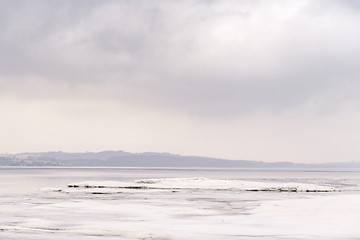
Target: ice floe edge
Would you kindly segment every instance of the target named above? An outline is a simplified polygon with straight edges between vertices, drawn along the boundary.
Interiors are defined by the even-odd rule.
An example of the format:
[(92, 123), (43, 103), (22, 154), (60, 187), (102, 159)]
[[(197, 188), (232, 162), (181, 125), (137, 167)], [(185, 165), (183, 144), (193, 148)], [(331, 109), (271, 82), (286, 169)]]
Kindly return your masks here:
[(228, 190), (249, 191), (296, 192), (332, 192), (339, 191), (335, 188), (330, 186), (323, 186), (314, 184), (290, 182), (283, 183), (279, 182), (258, 182), (239, 180), (220, 180), (197, 177), (195, 178), (175, 178), (153, 179), (142, 179), (131, 182), (109, 181), (87, 181), (67, 184), (69, 188), (88, 188), (107, 189), (111, 188), (134, 189), (188, 189), (211, 190)]

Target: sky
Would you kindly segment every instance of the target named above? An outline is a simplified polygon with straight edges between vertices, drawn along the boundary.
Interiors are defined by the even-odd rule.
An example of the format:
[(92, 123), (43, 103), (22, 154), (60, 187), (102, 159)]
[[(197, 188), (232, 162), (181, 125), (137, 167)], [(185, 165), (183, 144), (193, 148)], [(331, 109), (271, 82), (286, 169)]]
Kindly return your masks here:
[(0, 0), (0, 153), (11, 153), (55, 151), (80, 152), (88, 151), (121, 150), (132, 152), (162, 152), (233, 159), (259, 160), (268, 162), (285, 161), (311, 163), (360, 161), (360, 2), (356, 0), (201, 0), (196, 1), (124, 0), (61, 0)]

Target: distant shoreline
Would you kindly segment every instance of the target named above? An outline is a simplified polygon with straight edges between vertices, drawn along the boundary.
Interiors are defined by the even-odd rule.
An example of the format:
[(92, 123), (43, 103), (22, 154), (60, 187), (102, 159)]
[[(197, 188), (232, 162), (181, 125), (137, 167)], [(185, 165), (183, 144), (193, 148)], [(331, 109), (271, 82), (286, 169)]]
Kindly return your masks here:
[(220, 168), (224, 169), (228, 168), (233, 169), (239, 168), (244, 169), (288, 169), (360, 169), (360, 162), (328, 163), (319, 163), (315, 164), (284, 162), (269, 162), (245, 160), (229, 160), (216, 158), (193, 156), (185, 156), (167, 153), (132, 153), (121, 151), (103, 151), (105, 152), (92, 153), (88, 152), (84, 153), (50, 152), (38, 153), (6, 154), (0, 155), (0, 166), (5, 167), (69, 167), (74, 168), (76, 167), (97, 168), (101, 167), (106, 168), (110, 167), (127, 168), (183, 168), (187, 169), (206, 168), (213, 169)]

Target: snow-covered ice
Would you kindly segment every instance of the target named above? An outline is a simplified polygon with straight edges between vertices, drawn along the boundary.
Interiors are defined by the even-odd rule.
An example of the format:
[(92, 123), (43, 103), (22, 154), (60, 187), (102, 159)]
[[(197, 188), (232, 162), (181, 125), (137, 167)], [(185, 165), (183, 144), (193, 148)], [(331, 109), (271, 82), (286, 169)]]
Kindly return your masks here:
[(218, 190), (262, 191), (275, 191), (298, 192), (327, 192), (336, 191), (335, 187), (321, 186), (315, 184), (311, 184), (290, 182), (286, 183), (272, 182), (258, 182), (238, 180), (219, 180), (197, 177), (195, 178), (177, 178), (155, 179), (147, 179), (137, 180), (133, 182), (126, 182), (108, 181), (102, 182), (92, 181), (88, 181), (76, 183), (72, 183), (67, 186), (72, 187), (97, 188), (119, 188), (142, 189), (195, 189)]
[(316, 181), (311, 180), (295, 181), (291, 178), (274, 181), (259, 179), (259, 181), (249, 180), (230, 180), (195, 177), (189, 178), (151, 178), (123, 181), (81, 181), (67, 184), (44, 187), (38, 192), (21, 196), (4, 195), (0, 200), (0, 239), (25, 240), (68, 240), (72, 239), (87, 240), (105, 239), (110, 240), (149, 239), (165, 240), (206, 239), (213, 240), (218, 239), (231, 240), (236, 239), (297, 240), (360, 239), (360, 195), (358, 191), (339, 191), (329, 183), (347, 183), (348, 180), (330, 181), (326, 180)]
[(260, 206), (250, 211), (251, 217), (255, 223), (261, 225), (262, 233), (269, 235), (278, 233), (296, 235), (321, 236), (331, 239), (360, 239), (360, 230), (359, 226), (360, 220), (360, 194), (345, 194), (341, 195), (318, 196), (305, 199), (292, 199), (263, 202)]

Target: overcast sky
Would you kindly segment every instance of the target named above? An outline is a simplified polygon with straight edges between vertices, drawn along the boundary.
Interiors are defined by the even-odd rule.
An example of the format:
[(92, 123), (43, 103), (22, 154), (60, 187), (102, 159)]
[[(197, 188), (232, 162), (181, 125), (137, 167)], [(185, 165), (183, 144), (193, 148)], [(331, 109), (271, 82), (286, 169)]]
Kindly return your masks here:
[(34, 1), (0, 0), (0, 152), (9, 153), (44, 151), (86, 151), (121, 150), (133, 152), (151, 151), (249, 160), (307, 162), (360, 161), (360, 0), (263, 0), (238, 0), (168, 1), (46, 0)]

